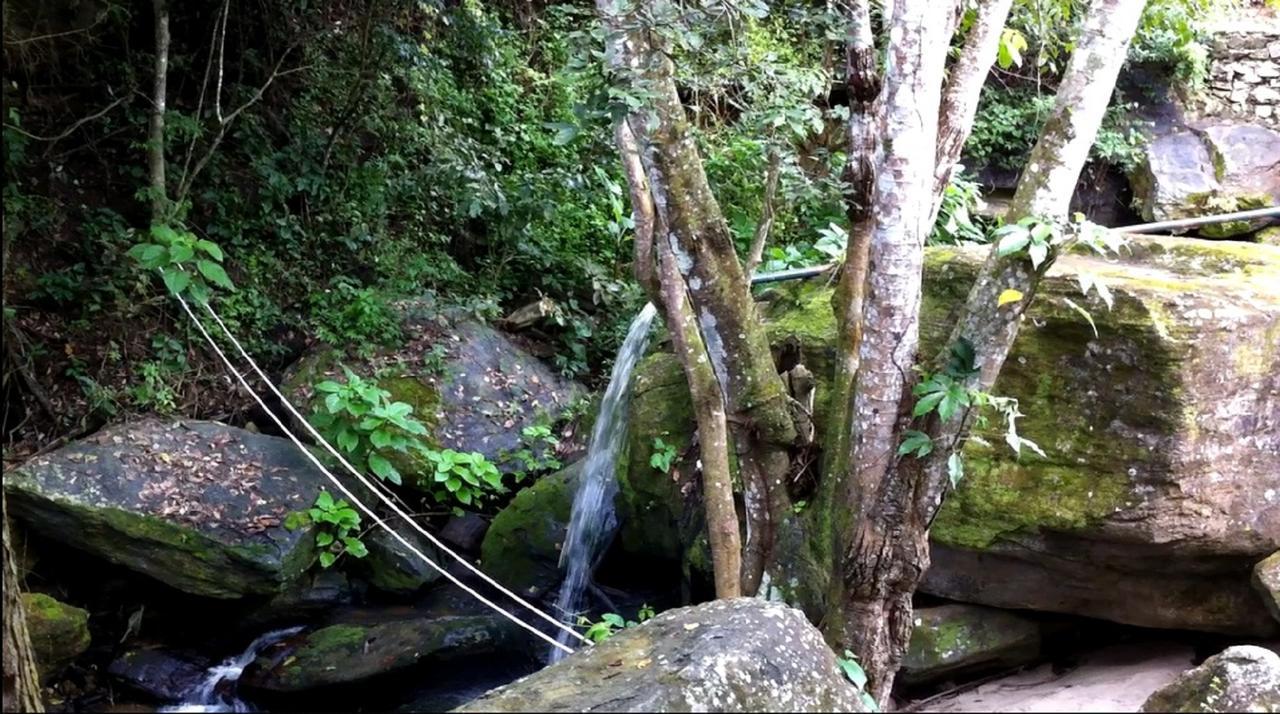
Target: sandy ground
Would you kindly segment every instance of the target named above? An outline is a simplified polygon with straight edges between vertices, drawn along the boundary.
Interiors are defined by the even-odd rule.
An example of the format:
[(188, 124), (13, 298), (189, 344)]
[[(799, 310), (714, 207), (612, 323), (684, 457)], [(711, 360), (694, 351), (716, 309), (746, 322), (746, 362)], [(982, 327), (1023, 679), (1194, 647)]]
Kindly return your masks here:
[(1192, 666), (1193, 651), (1190, 646), (1171, 643), (1142, 643), (1112, 646), (1086, 656), (1079, 667), (1056, 676), (1048, 664), (982, 685), (974, 689), (929, 702), (917, 710), (927, 712), (1136, 712), (1152, 693)]

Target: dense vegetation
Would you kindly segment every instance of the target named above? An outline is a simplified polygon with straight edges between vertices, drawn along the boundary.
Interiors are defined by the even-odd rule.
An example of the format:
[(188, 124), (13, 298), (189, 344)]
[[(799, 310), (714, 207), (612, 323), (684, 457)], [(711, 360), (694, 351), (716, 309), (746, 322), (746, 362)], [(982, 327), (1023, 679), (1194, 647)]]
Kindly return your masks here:
[[(626, 100), (603, 81), (599, 26), (589, 9), (570, 4), (542, 6), (382, 1), (366, 3), (172, 3), (169, 97), (165, 117), (173, 230), (217, 247), (235, 290), (220, 290), (219, 307), (253, 354), (278, 371), (314, 341), (360, 351), (400, 338), (394, 300), (429, 293), (490, 319), (544, 296), (554, 308), (537, 330), (565, 374), (596, 381), (641, 299), (630, 278), (630, 212), (609, 130), (611, 108)], [(5, 251), (6, 437), (29, 448), (141, 411), (239, 419), (243, 407), (155, 280), (128, 253), (148, 236), (146, 143), (153, 46), (151, 8), (143, 3), (10, 3), (5, 5)], [(841, 185), (844, 97), (832, 88), (840, 72), (840, 20), (820, 5), (792, 2), (751, 8), (742, 22), (713, 25), (676, 48), (683, 99), (693, 110), (710, 177), (740, 248), (746, 251), (768, 200), (775, 208), (765, 270), (829, 261), (844, 249)], [(1082, 2), (1017, 3), (964, 160), (973, 170), (1018, 168), (1045, 115)], [(1195, 23), (1209, 0), (1152, 2), (1130, 62), (1158, 65), (1192, 83), (1204, 69)], [(961, 178), (948, 194), (935, 239), (978, 240), (975, 184)], [(1140, 143), (1126, 96), (1119, 96), (1094, 152), (1099, 160), (1127, 165)], [(778, 194), (767, 199), (764, 187), (771, 163), (777, 164)]]

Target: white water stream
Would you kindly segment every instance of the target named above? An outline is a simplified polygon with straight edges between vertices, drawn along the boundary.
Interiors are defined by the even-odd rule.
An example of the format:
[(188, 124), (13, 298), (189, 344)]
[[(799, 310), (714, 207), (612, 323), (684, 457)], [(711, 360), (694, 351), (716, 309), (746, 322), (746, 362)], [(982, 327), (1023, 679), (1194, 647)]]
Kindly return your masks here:
[[(656, 308), (648, 303), (633, 321), (617, 356), (592, 434), (571, 512), (571, 516), (560, 558), (560, 565), (566, 573), (556, 604), (556, 610), (566, 623), (572, 625), (583, 604), (583, 596), (592, 572), (617, 527), (614, 500), (618, 487), (614, 472), (627, 431), (631, 379), (634, 367), (647, 346), (649, 329), (656, 314)], [(557, 662), (566, 655), (563, 651), (552, 647), (550, 662)], [(558, 640), (563, 644), (569, 644), (569, 634), (561, 633)]]
[(253, 710), (239, 697), (235, 687), (243, 671), (257, 656), (260, 651), (302, 630), (301, 625), (269, 632), (255, 639), (244, 652), (210, 668), (201, 683), (178, 704), (160, 709), (159, 712), (249, 712)]

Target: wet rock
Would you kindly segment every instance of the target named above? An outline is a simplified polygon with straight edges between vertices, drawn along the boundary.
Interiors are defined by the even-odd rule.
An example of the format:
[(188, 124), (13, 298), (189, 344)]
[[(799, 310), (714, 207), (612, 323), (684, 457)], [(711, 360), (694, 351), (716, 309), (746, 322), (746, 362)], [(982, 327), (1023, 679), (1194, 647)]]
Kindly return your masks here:
[(73, 660), (88, 649), (91, 639), (88, 624), (89, 615), (87, 611), (61, 602), (51, 596), (41, 593), (22, 593), (23, 606), (37, 668), (43, 680), (48, 680), (55, 676)]
[(158, 646), (148, 646), (125, 652), (110, 663), (107, 672), (122, 682), (160, 701), (179, 701), (187, 694), (195, 690), (204, 678), (209, 662), (196, 656), (176, 653)]
[(254, 627), (259, 627), (287, 622), (295, 622), (300, 618), (317, 616), (353, 602), (362, 592), (350, 580), (345, 572), (332, 568), (304, 574), (286, 587), (284, 591), (274, 596), (263, 606), (255, 610), (246, 617), (246, 623)]
[(867, 712), (856, 690), (838, 670), (835, 658), (821, 637), (797, 609), (753, 598), (738, 598), (668, 611), (638, 627), (621, 631), (594, 647), (585, 647), (560, 662), (488, 694), (456, 710), (460, 712), (596, 712), (635, 711), (658, 712), (705, 711), (736, 712), (763, 711), (819, 712)]
[(521, 594), (535, 597), (544, 594), (557, 584), (562, 576), (559, 566), (560, 553), (569, 521), (582, 462), (578, 462), (557, 473), (544, 477), (521, 491), (494, 519), (481, 545), (481, 565), (483, 570), (505, 586)]
[[(388, 391), (393, 399), (413, 406), (413, 416), (429, 427), (428, 443), (435, 447), (480, 453), (497, 465), (511, 462), (507, 455), (525, 446), (521, 432), (524, 427), (555, 422), (585, 390), (578, 384), (565, 380), (498, 330), (463, 316), (441, 314), (423, 300), (403, 305), (405, 343), (400, 349), (385, 351), (368, 358), (351, 358), (333, 350), (321, 350), (305, 356), (288, 370), (282, 388), (305, 413), (320, 405), (311, 387), (323, 379), (345, 380), (342, 364), (366, 379), (376, 374), (378, 386)], [(427, 464), (397, 454), (393, 461), (412, 486), (414, 474), (427, 474)]]
[[(1280, 201), (1280, 132), (1259, 125), (1225, 123), (1201, 129), (1183, 128), (1154, 138), (1148, 146), (1142, 163), (1131, 177), (1136, 200), (1146, 221), (1159, 221), (1273, 206)], [(1257, 222), (1237, 221), (1203, 227), (1198, 232), (1207, 237), (1221, 238), (1249, 233), (1263, 225)]]
[(490, 526), (490, 520), (476, 513), (467, 513), (462, 516), (455, 516), (450, 518), (441, 530), (439, 538), (447, 544), (459, 551), (471, 553), (479, 553), (484, 538)]
[(514, 626), (499, 615), (437, 615), (424, 613), (386, 614), (382, 617), (395, 618), (374, 622), (351, 621), (335, 624), (307, 633), (273, 654), (259, 658), (241, 681), (244, 686), (266, 692), (277, 693), (297, 692), (331, 685), (357, 682), (410, 667), (424, 661), (440, 661), (466, 656), (490, 654), (512, 645), (518, 636), (513, 633)]
[(304, 571), (315, 557), (310, 529), (287, 530), (281, 525), (288, 513), (311, 506), (325, 479), (288, 440), (253, 433), (214, 422), (147, 419), (109, 427), (95, 435), (25, 463), (5, 477), (4, 486), (13, 515), (38, 534), (121, 565), (192, 594), (222, 599), (277, 592)]
[[(380, 527), (363, 538), (370, 553), (360, 561), (359, 566), (371, 586), (383, 592), (398, 595), (409, 595), (440, 579), (442, 574), (423, 561), (407, 547)], [(440, 564), (444, 562), (442, 556), (432, 544), (408, 527), (399, 524), (396, 531), (411, 542), (418, 551)]]
[(1205, 661), (1202, 665), (1186, 672), (1173, 682), (1154, 693), (1142, 706), (1142, 712), (1280, 712), (1280, 655), (1264, 648), (1253, 646), (1238, 646), (1229, 648)]
[[(1000, 607), (1076, 614), (1142, 626), (1265, 636), (1278, 629), (1249, 582), (1253, 565), (1280, 548), (1280, 392), (1280, 247), (1162, 237), (1134, 240), (1132, 254), (1114, 263), (1069, 255), (1055, 264), (1036, 298), (993, 392), (1020, 400), (1019, 432), (1045, 449), (1047, 459), (1024, 452), (1020, 459), (1004, 446), (1001, 422), (978, 430), (992, 446), (972, 442), (964, 452), (966, 476), (932, 525), (932, 560), (922, 590), (948, 599)], [(670, 355), (656, 354), (638, 367), (629, 452), (618, 502), (625, 553), (709, 570), (709, 559), (696, 543), (702, 529), (685, 525), (701, 510), (691, 468), (667, 474), (650, 465), (656, 436), (684, 451), (695, 429), (680, 367)], [(825, 281), (781, 287), (763, 310), (773, 345), (793, 350), (818, 379), (814, 410), (819, 447), (825, 432), (836, 339), (830, 289)], [(920, 354), (934, 354), (948, 334), (986, 252), (933, 247), (927, 253)], [(1115, 295), (1114, 309), (1108, 310), (1095, 295), (1087, 302), (1099, 334), (1065, 300), (1079, 302), (1078, 269), (1102, 277)], [(809, 554), (798, 551), (785, 557), (800, 563)]]
[(1253, 584), (1269, 610), (1276, 619), (1280, 621), (1280, 551), (1279, 551), (1255, 565), (1253, 572)]
[(978, 670), (1021, 665), (1034, 660), (1040, 653), (1040, 625), (1034, 621), (1007, 611), (977, 606), (955, 604), (915, 609), (911, 641), (898, 677), (906, 684), (919, 684)]

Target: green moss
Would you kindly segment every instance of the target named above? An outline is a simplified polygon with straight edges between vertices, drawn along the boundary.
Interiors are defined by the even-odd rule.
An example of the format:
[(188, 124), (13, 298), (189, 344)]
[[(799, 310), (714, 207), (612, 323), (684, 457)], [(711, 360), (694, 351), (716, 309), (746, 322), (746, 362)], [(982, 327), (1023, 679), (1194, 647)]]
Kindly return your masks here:
[(38, 670), (42, 678), (46, 680), (59, 672), (65, 665), (88, 649), (91, 641), (88, 626), (89, 613), (85, 610), (68, 605), (42, 593), (22, 593), (23, 606), (27, 619), (28, 629)]
[(544, 477), (518, 493), (511, 503), (495, 517), (481, 545), (481, 558), (485, 571), (508, 587), (525, 594), (539, 594), (552, 586), (559, 578), (559, 555), (565, 531), (571, 515), (572, 504), (582, 464), (578, 462), (558, 473)]

